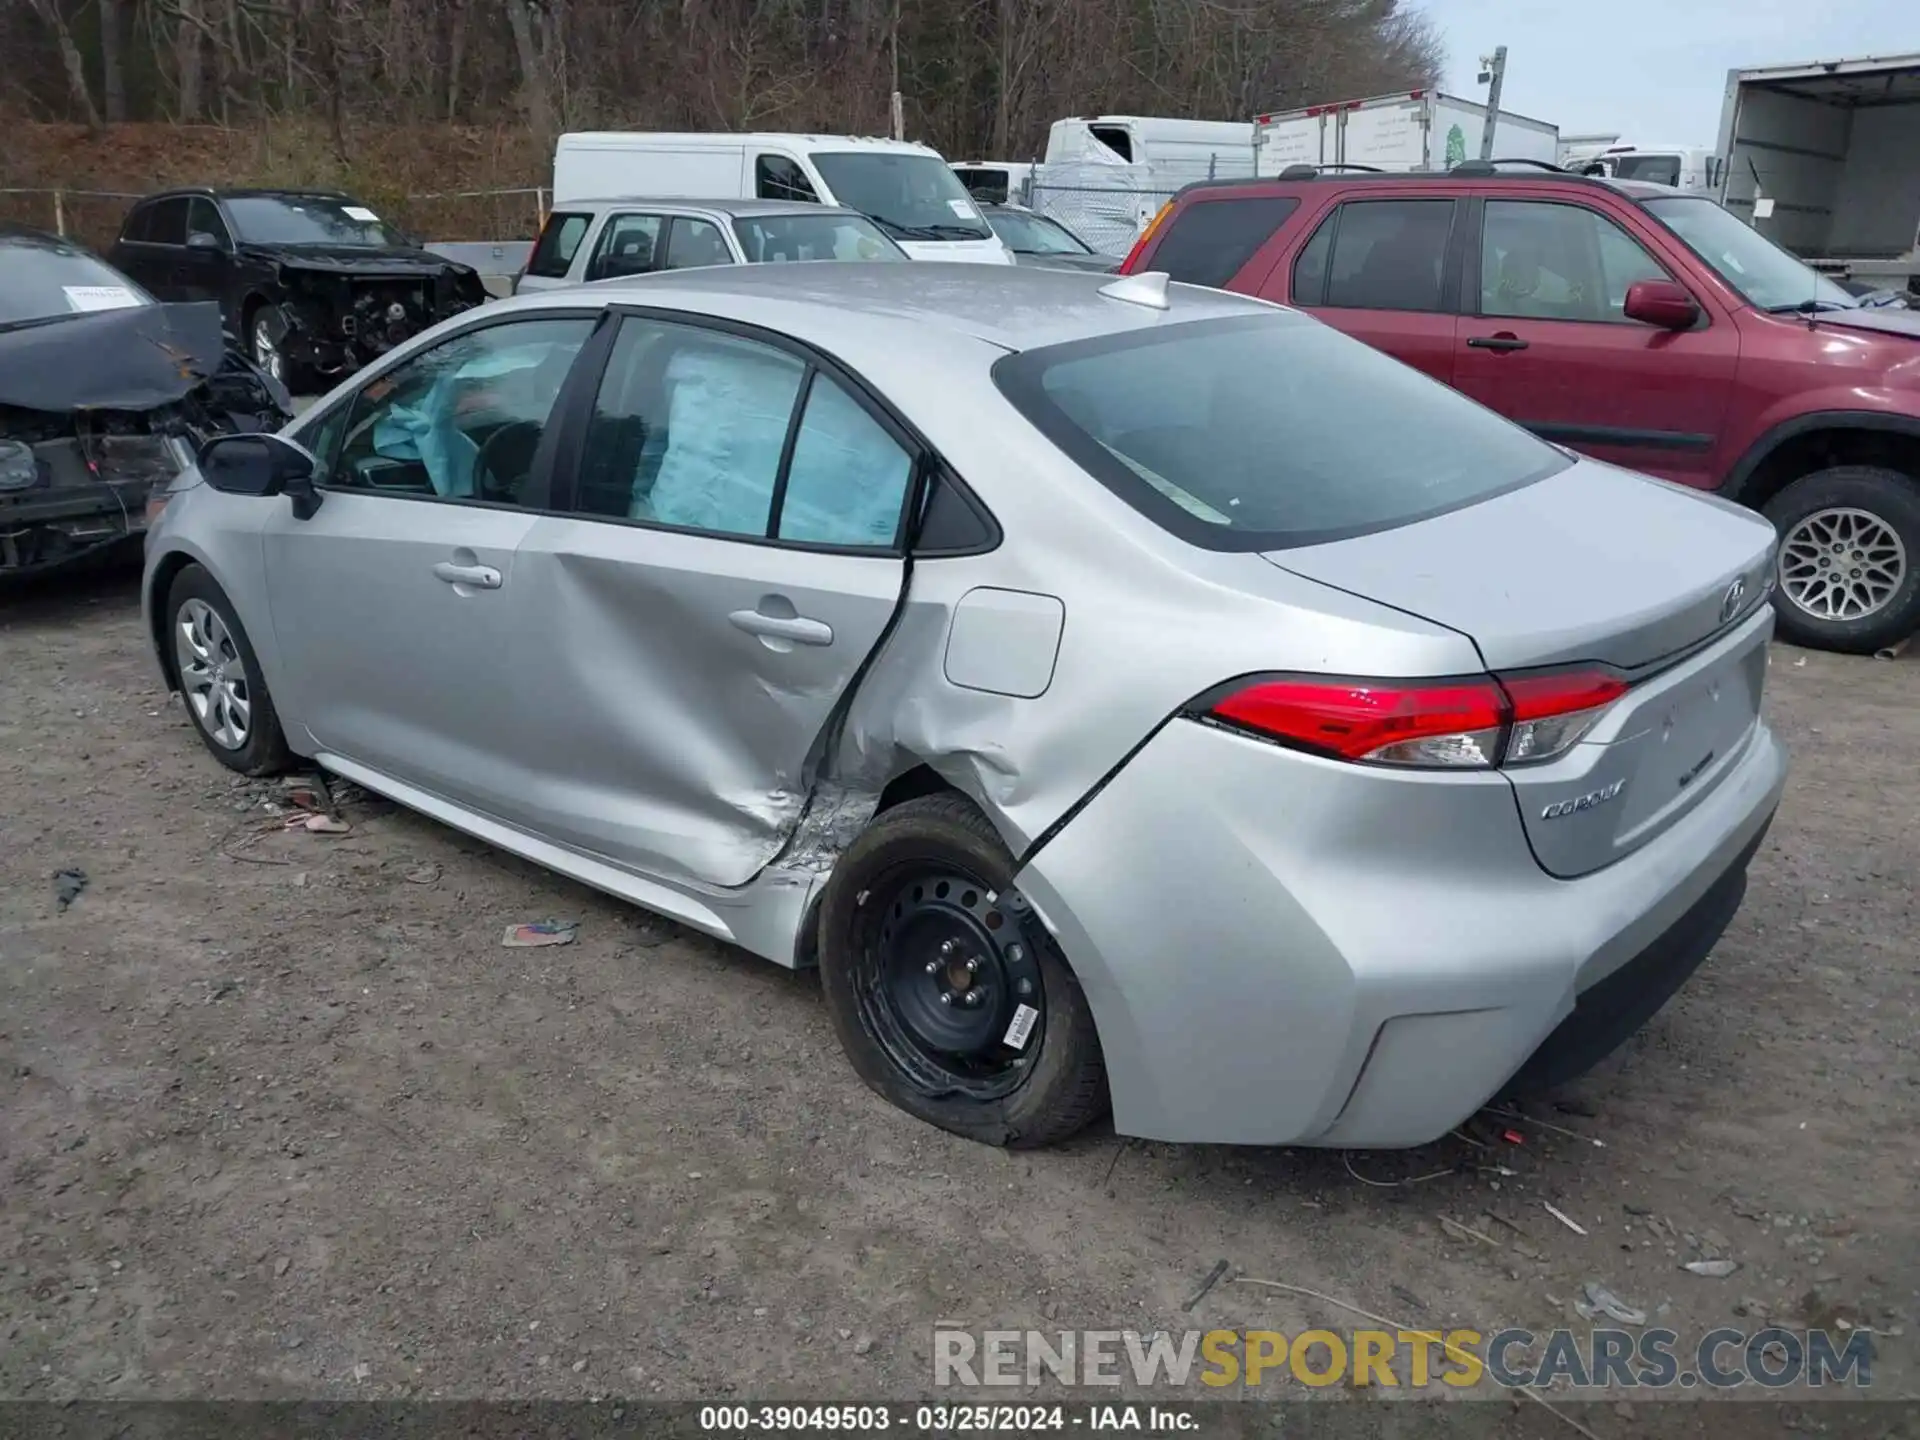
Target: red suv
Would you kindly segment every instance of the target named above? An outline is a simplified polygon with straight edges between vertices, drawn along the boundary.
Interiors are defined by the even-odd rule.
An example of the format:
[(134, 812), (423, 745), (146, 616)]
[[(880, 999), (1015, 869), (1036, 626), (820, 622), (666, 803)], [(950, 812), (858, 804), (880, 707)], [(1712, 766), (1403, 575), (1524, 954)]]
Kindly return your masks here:
[(1806, 645), (1869, 652), (1905, 640), (1920, 623), (1920, 310), (1861, 308), (1853, 297), (1713, 202), (1656, 185), (1497, 169), (1498, 161), (1439, 174), (1336, 173), (1294, 167), (1277, 179), (1189, 185), (1163, 207), (1122, 266), (1291, 304), (1445, 382), (1548, 439), (1592, 456), (1726, 496), (1765, 513), (1780, 531), (1777, 600), (1781, 633)]

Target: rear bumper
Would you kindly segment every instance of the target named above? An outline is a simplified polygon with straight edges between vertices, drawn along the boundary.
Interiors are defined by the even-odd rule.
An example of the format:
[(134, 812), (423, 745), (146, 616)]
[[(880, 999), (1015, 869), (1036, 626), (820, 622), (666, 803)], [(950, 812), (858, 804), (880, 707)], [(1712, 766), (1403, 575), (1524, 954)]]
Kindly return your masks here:
[(1445, 1133), (1520, 1075), (1549, 1078), (1597, 1060), (1659, 1008), (1712, 947), (1738, 907), (1747, 863), (1770, 823), (1784, 784), (1785, 754), (1763, 721), (1753, 726), (1717, 790), (1664, 834), (1606, 869), (1570, 882), (1547, 876), (1528, 849), (1511, 788), (1499, 775), (1413, 776), (1322, 761), (1199, 724), (1170, 723), (1023, 869), (1018, 882), (1058, 939), (1087, 992), (1105, 1052), (1117, 1127), (1124, 1134), (1191, 1142), (1388, 1147), (1423, 1144)]

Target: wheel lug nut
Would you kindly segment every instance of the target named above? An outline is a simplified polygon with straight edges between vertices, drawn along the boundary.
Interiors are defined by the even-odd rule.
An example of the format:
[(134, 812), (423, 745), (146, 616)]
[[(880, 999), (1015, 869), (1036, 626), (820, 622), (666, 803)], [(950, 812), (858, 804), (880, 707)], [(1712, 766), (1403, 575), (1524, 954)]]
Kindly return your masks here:
[(944, 955), (949, 955), (953, 953), (955, 947), (953, 940), (947, 940), (942, 942), (940, 949), (940, 953)]
[(964, 1003), (969, 1006), (977, 1006), (980, 1002), (978, 992), (969, 991), (964, 998)]
[(975, 957), (969, 957), (965, 962), (965, 968), (970, 973), (978, 972), (979, 964), (979, 960)]
[(943, 991), (940, 995), (939, 1000), (942, 1005), (951, 1005), (952, 1001), (952, 997), (951, 993)]
[(925, 973), (932, 975), (937, 973), (939, 966), (937, 961), (929, 961), (925, 967)]

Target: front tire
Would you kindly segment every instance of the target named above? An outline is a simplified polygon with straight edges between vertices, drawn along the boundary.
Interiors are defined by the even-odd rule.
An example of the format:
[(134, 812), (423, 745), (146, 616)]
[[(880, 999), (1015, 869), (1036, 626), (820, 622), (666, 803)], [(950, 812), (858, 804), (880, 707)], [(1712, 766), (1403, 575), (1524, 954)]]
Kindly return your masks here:
[(1790, 484), (1763, 508), (1780, 535), (1775, 604), (1778, 628), (1784, 638), (1809, 647), (1848, 653), (1871, 653), (1904, 640), (1920, 625), (1920, 482), (1895, 470), (1852, 464), (1819, 471)]
[(205, 746), (224, 766), (246, 776), (265, 776), (285, 769), (291, 757), (256, 655), (228, 597), (202, 566), (188, 565), (174, 578), (166, 602), (175, 674), (189, 717)]
[(870, 1088), (904, 1111), (956, 1135), (1009, 1148), (1041, 1147), (1067, 1139), (1107, 1111), (1108, 1095), (1100, 1046), (1085, 995), (1038, 919), (1013, 889), (1014, 861), (986, 818), (963, 796), (944, 794), (914, 799), (882, 814), (841, 857), (825, 892), (819, 926), (819, 960), (824, 993), (834, 1028), (855, 1070)]

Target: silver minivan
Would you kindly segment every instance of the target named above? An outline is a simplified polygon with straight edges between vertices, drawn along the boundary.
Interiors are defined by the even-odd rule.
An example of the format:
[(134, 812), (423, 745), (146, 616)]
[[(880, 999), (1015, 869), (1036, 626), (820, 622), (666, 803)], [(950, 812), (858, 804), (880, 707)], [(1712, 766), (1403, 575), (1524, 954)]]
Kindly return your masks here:
[(911, 258), (868, 217), (848, 208), (790, 201), (749, 200), (723, 201), (627, 197), (584, 200), (558, 207), (550, 214), (513, 288), (519, 294), (597, 280), (713, 265), (829, 260), (852, 261), (902, 261)]

